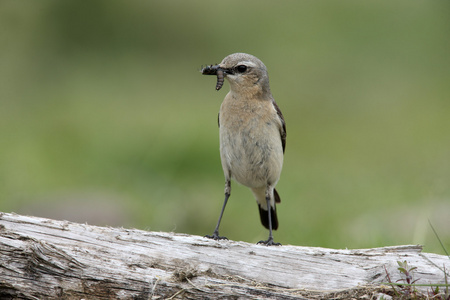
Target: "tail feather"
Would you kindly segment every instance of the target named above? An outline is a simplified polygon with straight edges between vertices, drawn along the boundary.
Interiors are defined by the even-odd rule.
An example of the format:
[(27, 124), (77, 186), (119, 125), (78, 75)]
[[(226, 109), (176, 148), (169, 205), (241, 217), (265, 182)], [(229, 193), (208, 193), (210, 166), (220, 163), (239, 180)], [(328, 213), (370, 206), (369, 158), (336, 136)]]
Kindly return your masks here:
[[(266, 228), (269, 229), (269, 224), (268, 211), (263, 209), (260, 205), (258, 205), (259, 209), (260, 217), (262, 225)], [(271, 213), (272, 225), (272, 229), (275, 230), (278, 228), (278, 220), (276, 212), (276, 208), (270, 207)]]
[(276, 189), (274, 189), (274, 195), (275, 201), (276, 203), (280, 203), (281, 201), (281, 199)]

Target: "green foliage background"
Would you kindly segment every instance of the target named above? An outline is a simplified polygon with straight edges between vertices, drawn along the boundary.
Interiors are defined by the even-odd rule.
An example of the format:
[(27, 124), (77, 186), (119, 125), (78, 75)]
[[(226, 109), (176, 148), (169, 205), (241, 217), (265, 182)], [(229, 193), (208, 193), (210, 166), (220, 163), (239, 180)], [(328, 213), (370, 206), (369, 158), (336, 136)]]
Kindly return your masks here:
[[(284, 170), (278, 188), (283, 202), (277, 207), (281, 226), (275, 234), (276, 241), (287, 244), (343, 248), (354, 248), (416, 243), (424, 244), (427, 251), (443, 252), (428, 225), (430, 219), (446, 246), (450, 246), (450, 1), (445, 1), (235, 1), (28, 1), (2, 0), (0, 4), (0, 210), (102, 225), (129, 226), (150, 230), (172, 231), (203, 235), (212, 233), (222, 204), (224, 180), (219, 159), (217, 113), (229, 84), (216, 93), (215, 78), (203, 76), (198, 72), (201, 65), (217, 63), (232, 52), (248, 52), (262, 59), (269, 70), (272, 92), (285, 116), (288, 136)], [(231, 239), (253, 242), (266, 238), (267, 232), (260, 224), (256, 205), (249, 190), (235, 183), (220, 232)]]

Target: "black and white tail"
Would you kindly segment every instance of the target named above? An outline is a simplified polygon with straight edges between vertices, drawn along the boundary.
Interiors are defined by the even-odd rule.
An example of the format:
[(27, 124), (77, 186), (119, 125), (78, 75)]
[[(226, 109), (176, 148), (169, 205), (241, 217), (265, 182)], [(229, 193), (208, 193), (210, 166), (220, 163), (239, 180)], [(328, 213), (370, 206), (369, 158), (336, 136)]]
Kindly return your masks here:
[[(268, 211), (262, 208), (261, 205), (258, 205), (259, 209), (260, 217), (262, 225), (266, 228), (269, 229), (269, 222)], [(278, 220), (276, 212), (276, 204), (274, 207), (270, 206), (271, 214), (272, 225), (272, 229), (275, 230), (278, 228)], [(274, 189), (274, 193), (275, 203), (280, 203), (281, 201), (280, 197), (276, 189)]]

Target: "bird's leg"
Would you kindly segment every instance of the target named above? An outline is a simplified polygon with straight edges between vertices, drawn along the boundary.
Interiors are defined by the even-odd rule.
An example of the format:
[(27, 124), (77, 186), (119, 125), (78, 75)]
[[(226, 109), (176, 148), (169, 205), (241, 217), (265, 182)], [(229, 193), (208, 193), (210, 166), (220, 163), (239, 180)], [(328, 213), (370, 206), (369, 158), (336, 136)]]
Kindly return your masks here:
[(271, 212), (270, 199), (271, 197), (270, 188), (267, 188), (266, 193), (266, 199), (268, 215), (269, 225), (269, 236), (267, 240), (266, 241), (262, 240), (257, 243), (258, 244), (263, 244), (267, 246), (281, 246), (281, 243), (275, 243), (273, 239), (272, 228), (272, 219)]
[(220, 236), (219, 235), (219, 228), (224, 211), (229, 197), (230, 197), (231, 189), (231, 182), (228, 178), (226, 181), (225, 188), (225, 197), (224, 201), (219, 218), (216, 226), (214, 231), (212, 235), (206, 235), (205, 237), (217, 240), (227, 239), (226, 237)]

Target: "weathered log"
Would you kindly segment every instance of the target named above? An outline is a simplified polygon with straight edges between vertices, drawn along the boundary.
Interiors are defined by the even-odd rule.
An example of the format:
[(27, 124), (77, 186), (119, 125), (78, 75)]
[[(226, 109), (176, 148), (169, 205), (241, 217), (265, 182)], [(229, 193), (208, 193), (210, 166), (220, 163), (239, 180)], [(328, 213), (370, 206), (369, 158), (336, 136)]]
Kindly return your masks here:
[(226, 240), (216, 241), (201, 237), (178, 233), (150, 232), (134, 229), (101, 227), (0, 212), (0, 299), (168, 299), (186, 298), (195, 299), (220, 298), (298, 299), (327, 297), (333, 295), (367, 293), (390, 288), (380, 284), (387, 281), (386, 273), (392, 282), (403, 279), (398, 270), (398, 261), (407, 261), (410, 266), (416, 267), (414, 278), (419, 280), (415, 283), (431, 284), (444, 284), (450, 268), (450, 259), (445, 256), (421, 252), (421, 246), (401, 246), (356, 250), (340, 250), (286, 245), (270, 247)]

